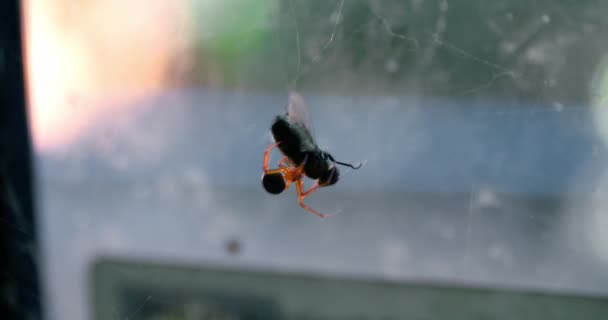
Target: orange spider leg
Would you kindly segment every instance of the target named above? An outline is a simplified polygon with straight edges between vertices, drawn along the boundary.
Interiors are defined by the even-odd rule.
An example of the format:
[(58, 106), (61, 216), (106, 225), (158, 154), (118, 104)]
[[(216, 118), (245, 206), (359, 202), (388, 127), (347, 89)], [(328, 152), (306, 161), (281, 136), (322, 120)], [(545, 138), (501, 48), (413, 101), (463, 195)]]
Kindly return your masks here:
[(300, 165), (294, 170), (294, 180), (297, 179), (299, 179), (302, 174), (303, 170), (304, 172), (304, 167), (307, 160), (308, 155), (306, 155), (304, 159)]
[(269, 167), (269, 162), (270, 152), (271, 152), (273, 148), (277, 147), (279, 143), (273, 143), (275, 144), (270, 144), (266, 149), (264, 153), (264, 159), (263, 168), (264, 172), (269, 174), (281, 172), (281, 170), (277, 169), (270, 170)]
[(281, 168), (281, 170), (285, 170), (284, 177), (286, 184), (286, 189), (289, 187), (292, 182), (295, 182), (300, 181), (301, 177), (301, 173), (300, 173), (302, 169), (300, 167), (296, 168), (286, 167), (285, 168)]
[(286, 190), (292, 182), (297, 181), (301, 181), (302, 174), (306, 160), (306, 157), (303, 162), (296, 168), (290, 167), (283, 167), (277, 170), (283, 170), (284, 178), (286, 182)]
[(292, 168), (285, 167), (281, 167), (276, 169), (270, 169), (269, 164), (270, 152), (280, 143), (276, 142), (278, 143), (271, 144), (267, 147), (264, 153), (263, 173), (262, 178), (266, 175), (280, 174), (285, 182), (285, 190), (287, 190), (293, 180), (291, 176), (292, 176)]
[(288, 162), (289, 159), (286, 157), (284, 157), (279, 161), (278, 166), (281, 167), (289, 167), (283, 164), (286, 162)]
[[(278, 143), (270, 144), (265, 151), (264, 156), (264, 164), (263, 168), (266, 173), (270, 170), (269, 167), (269, 160), (270, 154), (272, 150), (273, 149), (279, 145), (279, 141)], [(287, 168), (293, 165), (289, 159), (288, 157), (284, 157), (279, 161), (278, 166), (281, 168)], [(286, 162), (290, 165), (285, 165), (284, 164)], [(303, 163), (307, 162), (306, 161), (305, 159)]]
[(318, 181), (315, 181), (312, 187), (308, 190), (302, 193), (302, 197), (304, 198), (308, 196), (314, 192), (321, 187), (320, 186), (318, 183)]
[(315, 182), (315, 186), (311, 187), (308, 191), (304, 192), (303, 189), (303, 182), (300, 178), (296, 182), (296, 186), (298, 194), (299, 200), (299, 204), (303, 209), (308, 211), (312, 213), (321, 218), (326, 218), (332, 216), (330, 215), (321, 213), (310, 207), (304, 204), (303, 199), (309, 195), (313, 192), (317, 190), (319, 186)]
[(285, 190), (287, 190), (292, 183), (300, 178), (304, 169), (304, 166), (306, 162), (306, 157), (304, 160), (297, 168), (292, 167), (283, 165), (283, 162), (287, 161), (290, 162), (288, 158), (284, 157), (279, 163), (280, 168), (274, 169), (270, 169), (269, 166), (270, 153), (273, 148), (277, 147), (279, 143), (270, 144), (266, 149), (264, 155), (263, 171), (264, 171), (263, 175), (274, 174), (281, 174), (285, 182)]

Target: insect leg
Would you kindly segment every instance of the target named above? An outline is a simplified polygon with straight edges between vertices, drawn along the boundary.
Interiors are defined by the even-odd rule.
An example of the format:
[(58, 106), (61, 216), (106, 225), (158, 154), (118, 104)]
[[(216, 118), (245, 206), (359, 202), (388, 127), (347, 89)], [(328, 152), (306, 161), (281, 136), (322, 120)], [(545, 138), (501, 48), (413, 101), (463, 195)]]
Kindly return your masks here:
[(297, 179), (299, 180), (296, 180), (296, 186), (298, 194), (299, 200), (299, 204), (303, 209), (308, 211), (312, 213), (321, 218), (326, 218), (332, 216), (330, 215), (321, 213), (304, 204), (303, 199), (313, 191), (317, 189), (312, 190), (314, 187), (307, 191), (308, 192), (303, 192), (303, 182), (301, 179)]

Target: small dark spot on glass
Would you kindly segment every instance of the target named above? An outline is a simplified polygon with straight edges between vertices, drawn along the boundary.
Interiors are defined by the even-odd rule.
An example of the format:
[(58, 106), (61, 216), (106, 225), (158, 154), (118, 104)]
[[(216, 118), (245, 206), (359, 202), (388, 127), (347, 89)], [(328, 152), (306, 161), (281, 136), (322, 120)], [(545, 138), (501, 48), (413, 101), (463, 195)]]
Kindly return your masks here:
[(230, 254), (235, 255), (240, 253), (242, 249), (242, 245), (240, 240), (235, 238), (233, 238), (228, 240), (227, 239), (225, 246), (226, 251)]

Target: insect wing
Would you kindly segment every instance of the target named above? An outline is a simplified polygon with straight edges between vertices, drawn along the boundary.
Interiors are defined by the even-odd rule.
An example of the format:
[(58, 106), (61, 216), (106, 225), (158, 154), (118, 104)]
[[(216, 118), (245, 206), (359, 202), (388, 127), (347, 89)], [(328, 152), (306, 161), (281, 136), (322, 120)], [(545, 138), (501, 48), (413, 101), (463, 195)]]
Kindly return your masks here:
[(303, 99), (299, 94), (295, 92), (290, 92), (290, 102), (288, 108), (288, 118), (291, 123), (297, 124), (301, 126), (306, 129), (312, 137), (313, 131), (311, 117), (308, 109), (306, 104)]

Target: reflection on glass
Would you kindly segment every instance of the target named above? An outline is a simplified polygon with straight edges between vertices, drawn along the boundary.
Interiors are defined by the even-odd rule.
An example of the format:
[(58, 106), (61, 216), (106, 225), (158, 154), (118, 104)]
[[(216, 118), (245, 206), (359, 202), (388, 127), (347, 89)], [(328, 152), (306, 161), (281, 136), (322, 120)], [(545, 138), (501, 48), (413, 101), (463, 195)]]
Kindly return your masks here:
[[(25, 1), (23, 7), (30, 116), (37, 158), (47, 311), (53, 319), (84, 319), (98, 302), (89, 296), (93, 263), (109, 258), (202, 266), (215, 265), (336, 276), (393, 281), (428, 281), (460, 285), (603, 296), (608, 292), (608, 243), (604, 234), (606, 177), (605, 58), (608, 47), (600, 35), (605, 34), (607, 5), (596, 1), (445, 1), (306, 1), (294, 0), (168, 1)], [(299, 92), (309, 104), (318, 144), (337, 158), (367, 163), (357, 172), (345, 170), (339, 183), (306, 199), (318, 210), (343, 212), (327, 220), (302, 212), (290, 190), (278, 196), (267, 194), (260, 183), (264, 150), (271, 141), (269, 127), (274, 116), (285, 111), (290, 89)]]

